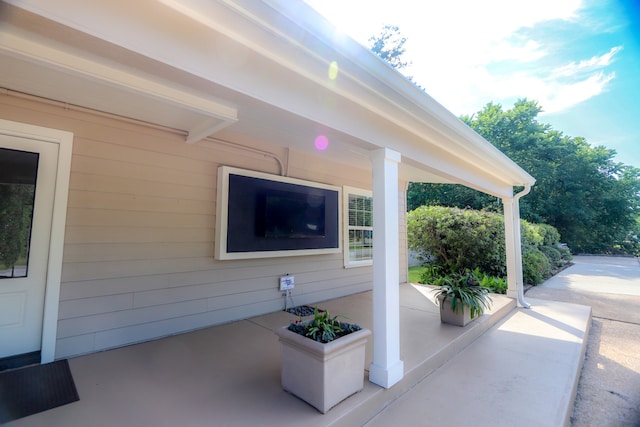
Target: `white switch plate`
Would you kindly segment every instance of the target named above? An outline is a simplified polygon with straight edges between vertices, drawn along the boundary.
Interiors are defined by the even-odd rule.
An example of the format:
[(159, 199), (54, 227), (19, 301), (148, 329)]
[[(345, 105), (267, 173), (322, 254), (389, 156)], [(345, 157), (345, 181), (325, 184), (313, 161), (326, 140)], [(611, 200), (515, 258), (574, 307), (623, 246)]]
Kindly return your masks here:
[(286, 291), (294, 289), (294, 276), (291, 276), (287, 275), (285, 276), (281, 276), (280, 279), (280, 291)]

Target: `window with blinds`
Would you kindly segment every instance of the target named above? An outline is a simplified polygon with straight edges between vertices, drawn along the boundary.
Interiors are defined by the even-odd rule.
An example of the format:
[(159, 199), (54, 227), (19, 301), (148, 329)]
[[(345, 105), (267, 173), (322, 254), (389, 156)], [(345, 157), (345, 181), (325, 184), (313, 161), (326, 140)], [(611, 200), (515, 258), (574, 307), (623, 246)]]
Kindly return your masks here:
[(370, 191), (363, 190), (345, 187), (343, 194), (345, 199), (345, 267), (349, 267), (372, 264), (373, 248), (373, 213), (372, 196)]

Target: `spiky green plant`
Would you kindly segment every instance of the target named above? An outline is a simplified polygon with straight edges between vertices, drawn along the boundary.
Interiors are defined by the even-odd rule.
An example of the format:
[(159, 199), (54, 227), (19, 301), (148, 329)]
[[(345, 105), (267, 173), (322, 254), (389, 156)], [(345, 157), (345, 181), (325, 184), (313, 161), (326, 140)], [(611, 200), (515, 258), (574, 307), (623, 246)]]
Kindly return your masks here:
[(457, 314), (465, 306), (469, 308), (471, 319), (483, 314), (485, 309), (489, 309), (491, 305), (492, 301), (486, 288), (480, 286), (476, 280), (468, 273), (454, 273), (442, 278), (439, 288), (434, 291), (437, 298), (441, 298), (441, 303), (443, 304), (450, 300), (452, 310)]
[(328, 343), (342, 336), (352, 333), (361, 329), (359, 325), (339, 321), (337, 316), (331, 317), (328, 311), (321, 311), (316, 307), (314, 311), (314, 318), (308, 321), (303, 321), (299, 320), (290, 324), (288, 329), (292, 331), (321, 343)]

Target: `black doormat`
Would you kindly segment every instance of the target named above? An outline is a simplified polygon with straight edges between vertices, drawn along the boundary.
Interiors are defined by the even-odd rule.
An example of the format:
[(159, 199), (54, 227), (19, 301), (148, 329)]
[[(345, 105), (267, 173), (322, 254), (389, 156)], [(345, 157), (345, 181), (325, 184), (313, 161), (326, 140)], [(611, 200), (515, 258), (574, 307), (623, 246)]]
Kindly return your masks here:
[(27, 367), (0, 373), (0, 424), (21, 418), (73, 402), (78, 401), (79, 397), (75, 385), (67, 360), (62, 360), (51, 363)]

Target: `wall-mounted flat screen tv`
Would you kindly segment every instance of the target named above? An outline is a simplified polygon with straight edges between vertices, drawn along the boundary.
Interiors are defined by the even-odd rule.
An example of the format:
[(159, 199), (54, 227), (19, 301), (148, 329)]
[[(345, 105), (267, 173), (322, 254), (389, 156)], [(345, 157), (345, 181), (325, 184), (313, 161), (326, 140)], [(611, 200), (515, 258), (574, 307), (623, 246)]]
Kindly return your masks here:
[(224, 166), (219, 168), (218, 177), (218, 187), (216, 233), (216, 259), (236, 259), (318, 254), (340, 252), (340, 188), (324, 184)]
[(325, 235), (326, 207), (326, 199), (325, 195), (311, 191), (292, 191), (274, 190), (264, 192), (264, 206), (260, 202), (256, 220), (261, 234), (264, 225), (264, 238), (279, 238), (306, 239), (319, 237), (324, 239)]

